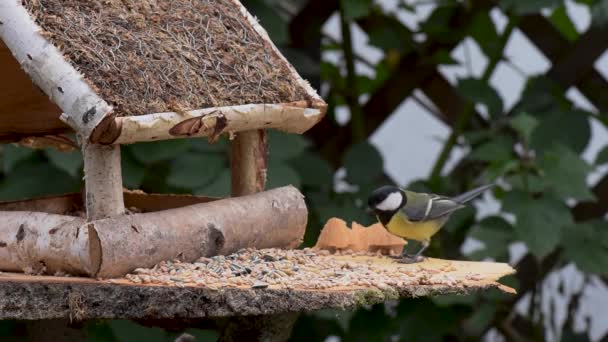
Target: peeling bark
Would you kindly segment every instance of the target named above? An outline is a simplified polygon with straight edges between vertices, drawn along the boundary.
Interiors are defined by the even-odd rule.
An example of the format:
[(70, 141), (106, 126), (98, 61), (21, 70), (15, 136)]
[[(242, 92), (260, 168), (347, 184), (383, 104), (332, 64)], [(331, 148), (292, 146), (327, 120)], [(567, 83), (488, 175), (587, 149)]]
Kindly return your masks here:
[(231, 143), (231, 180), (232, 196), (241, 196), (256, 193), (264, 190), (266, 184), (267, 168), (267, 136), (264, 130), (240, 132)]
[(208, 137), (212, 141), (220, 135), (260, 129), (273, 128), (287, 132), (300, 134), (311, 128), (323, 117), (326, 106), (318, 108), (309, 108), (308, 101), (301, 101), (287, 104), (256, 104), (209, 108), (182, 112), (178, 113), (172, 112), (133, 116), (116, 117), (113, 122), (108, 119), (103, 121), (91, 136), (91, 143), (110, 144), (127, 144), (144, 141), (152, 141), (191, 137)]

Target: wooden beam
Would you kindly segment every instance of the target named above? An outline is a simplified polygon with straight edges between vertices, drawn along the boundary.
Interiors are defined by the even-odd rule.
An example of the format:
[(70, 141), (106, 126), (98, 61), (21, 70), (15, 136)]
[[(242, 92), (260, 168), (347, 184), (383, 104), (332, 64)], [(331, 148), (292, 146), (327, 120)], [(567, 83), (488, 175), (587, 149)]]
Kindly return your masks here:
[(253, 130), (239, 133), (234, 139), (231, 144), (231, 169), (232, 173), (231, 182), (231, 190), (232, 196), (241, 196), (255, 193), (264, 190), (266, 183), (267, 161), (267, 138), (265, 130)]
[(83, 218), (71, 216), (28, 211), (16, 211), (0, 212), (0, 260), (0, 270), (17, 272), (27, 269), (33, 272), (52, 274), (58, 272), (107, 278), (122, 276), (136, 268), (153, 266), (161, 261), (179, 259), (186, 262), (195, 262), (198, 258), (233, 253), (242, 248), (295, 248), (301, 244), (308, 218), (308, 213), (303, 195), (294, 187), (288, 186), (251, 195), (190, 205), (178, 208), (130, 215), (123, 215), (86, 222)]
[[(33, 276), (19, 274), (3, 273), (0, 277), (0, 319), (56, 319), (71, 318), (76, 321), (107, 318), (118, 319), (168, 320), (213, 319), (243, 316), (283, 314), (290, 312), (307, 312), (324, 309), (350, 309), (397, 299), (452, 294), (470, 294), (480, 290), (497, 289), (511, 294), (515, 291), (499, 283), (497, 279), (515, 272), (510, 266), (502, 263), (454, 261), (429, 259), (422, 263), (413, 265), (398, 264), (388, 257), (358, 257), (341, 255), (326, 257), (342, 261), (355, 267), (378, 267), (391, 272), (396, 269), (412, 274), (401, 273), (401, 277), (412, 279), (391, 285), (378, 283), (360, 284), (353, 279), (351, 284), (322, 289), (312, 289), (278, 284), (263, 288), (254, 289), (249, 286), (228, 286), (220, 288), (199, 284), (184, 283), (179, 285), (137, 284), (127, 279), (99, 280), (74, 277)], [(332, 272), (319, 274), (319, 281), (340, 278)]]
[(309, 129), (322, 119), (326, 111), (326, 103), (320, 102), (297, 101), (292, 103), (276, 104), (252, 104), (200, 109), (178, 113), (174, 112), (159, 113), (135, 116), (116, 117), (109, 115), (96, 127), (91, 136), (90, 142), (102, 144), (129, 144), (137, 142), (196, 137), (207, 137), (212, 140), (223, 134), (229, 134), (253, 130), (272, 128), (291, 133), (301, 134)]

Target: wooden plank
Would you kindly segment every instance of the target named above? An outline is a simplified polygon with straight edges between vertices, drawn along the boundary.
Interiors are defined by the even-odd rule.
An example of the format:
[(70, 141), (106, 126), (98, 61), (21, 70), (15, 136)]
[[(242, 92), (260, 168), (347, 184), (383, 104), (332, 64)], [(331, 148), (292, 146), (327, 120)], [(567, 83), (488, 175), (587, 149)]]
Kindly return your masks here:
[[(513, 290), (496, 282), (500, 277), (514, 273), (513, 269), (507, 264), (484, 262), (451, 261), (436, 259), (428, 259), (421, 263), (412, 265), (399, 264), (386, 257), (332, 256), (345, 262), (377, 265), (388, 270), (402, 269), (414, 272), (421, 282), (415, 284), (396, 286), (384, 286), (373, 284), (366, 286), (354, 285), (318, 290), (285, 287), (279, 284), (263, 289), (254, 289), (244, 286), (213, 288), (204, 285), (186, 284), (179, 286), (172, 286), (148, 284), (135, 284), (126, 279), (102, 280), (0, 273), (0, 319), (44, 319), (71, 318), (77, 320), (102, 318), (115, 319), (192, 319), (235, 316), (268, 315), (290, 312), (308, 312), (328, 308), (347, 309), (405, 297), (431, 296), (442, 294), (464, 294), (494, 288), (513, 293)], [(329, 275), (319, 275), (321, 281)]]
[(0, 72), (2, 76), (2, 82), (0, 82), (0, 142), (18, 141), (29, 136), (39, 136), (59, 134), (70, 132), (70, 128), (59, 119), (61, 111), (41, 90), (34, 85), (28, 75), (23, 71), (2, 40), (0, 40)]

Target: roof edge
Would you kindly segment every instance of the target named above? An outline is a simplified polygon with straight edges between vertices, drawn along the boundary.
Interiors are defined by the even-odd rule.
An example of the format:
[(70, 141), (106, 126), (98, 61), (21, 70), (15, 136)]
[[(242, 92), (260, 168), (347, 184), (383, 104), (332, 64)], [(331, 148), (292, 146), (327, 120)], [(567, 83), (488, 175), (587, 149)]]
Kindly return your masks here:
[(207, 137), (212, 141), (222, 134), (232, 134), (244, 131), (270, 128), (296, 134), (302, 134), (320, 121), (325, 113), (326, 106), (312, 107), (310, 101), (299, 101), (282, 104), (252, 104), (200, 109), (178, 113), (174, 112), (157, 113), (145, 115), (117, 117), (110, 115), (103, 119), (91, 136), (91, 143), (106, 144), (129, 144), (137, 142), (196, 137)]
[(266, 30), (260, 25), (258, 21), (242, 4), (239, 0), (228, 0), (235, 4), (239, 9), (241, 13), (248, 21), (253, 28), (266, 42), (270, 47), (276, 56), (285, 64), (291, 75), (297, 82), (300, 86), (304, 88), (306, 92), (311, 98), (314, 103), (320, 103), (325, 104), (324, 100), (319, 96), (316, 90), (312, 87), (308, 81), (302, 78), (292, 65), (279, 50), (270, 38)]
[(43, 29), (36, 24), (27, 10), (19, 0), (5, 0), (0, 5), (0, 39), (2, 39), (22, 68), (32, 80), (64, 113), (59, 118), (87, 139), (92, 131), (105, 116), (112, 112), (112, 107), (97, 94), (85, 80), (83, 75), (78, 72), (64, 57), (60, 50), (43, 36)]

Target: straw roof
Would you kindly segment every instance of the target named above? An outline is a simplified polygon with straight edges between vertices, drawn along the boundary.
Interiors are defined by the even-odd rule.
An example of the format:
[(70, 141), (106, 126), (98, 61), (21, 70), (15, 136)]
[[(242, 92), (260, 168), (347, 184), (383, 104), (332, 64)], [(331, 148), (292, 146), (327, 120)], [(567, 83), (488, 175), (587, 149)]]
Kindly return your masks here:
[(310, 99), (310, 95), (290, 71), (288, 65), (271, 47), (271, 43), (258, 34), (239, 9), (237, 0), (25, 0), (24, 4), (46, 36), (84, 76), (86, 80), (101, 97), (114, 107), (119, 116), (139, 115), (162, 112), (173, 112), (212, 107), (259, 103), (283, 103)]

